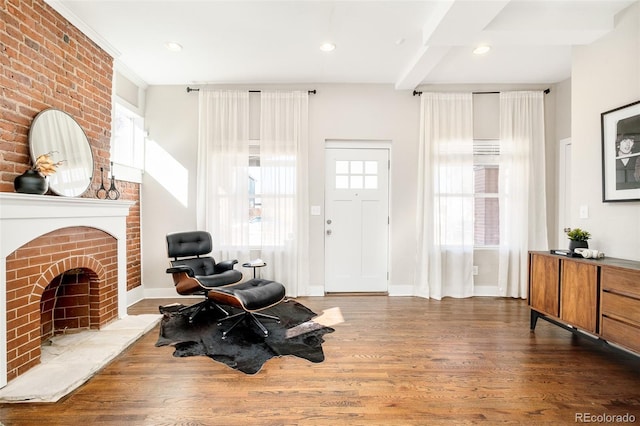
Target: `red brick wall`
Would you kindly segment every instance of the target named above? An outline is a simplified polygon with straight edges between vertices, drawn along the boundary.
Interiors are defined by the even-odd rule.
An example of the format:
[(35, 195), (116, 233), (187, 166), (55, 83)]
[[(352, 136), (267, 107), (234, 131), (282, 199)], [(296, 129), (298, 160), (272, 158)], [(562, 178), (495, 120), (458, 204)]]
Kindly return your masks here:
[(129, 210), (129, 215), (126, 220), (127, 234), (127, 284), (127, 291), (140, 286), (141, 282), (141, 239), (140, 216), (140, 185), (129, 182), (120, 182), (118, 187), (121, 194), (121, 198), (128, 200), (135, 200), (136, 204), (132, 205)]
[[(13, 182), (16, 177), (30, 167), (28, 140), (29, 127), (36, 114), (45, 108), (58, 108), (68, 113), (76, 119), (88, 137), (94, 157), (94, 174), (92, 188), (82, 196), (93, 199), (100, 180), (99, 168), (110, 169), (110, 141), (111, 133), (113, 60), (108, 54), (41, 0), (5, 0), (0, 3), (0, 192), (14, 192)], [(132, 206), (127, 223), (127, 238), (128, 290), (141, 285), (140, 255), (140, 237), (139, 184), (116, 182), (123, 199), (137, 201), (136, 205)]]
[[(41, 338), (41, 321), (40, 302), (47, 286), (64, 272), (82, 267), (89, 277), (89, 328), (99, 328), (116, 319), (118, 311), (117, 276), (117, 240), (107, 233), (98, 229), (83, 227), (72, 227), (54, 231), (37, 238), (21, 247), (7, 257), (6, 264), (7, 278), (7, 360), (8, 380), (11, 380), (39, 363)], [(67, 304), (70, 306), (82, 304), (77, 300)]]
[(40, 303), (41, 318), (40, 323), (40, 339), (44, 342), (60, 332), (68, 330), (88, 329), (90, 325), (90, 287), (92, 276), (94, 277), (93, 281), (99, 285), (99, 281), (92, 271), (82, 268), (64, 272), (52, 280), (44, 291)]

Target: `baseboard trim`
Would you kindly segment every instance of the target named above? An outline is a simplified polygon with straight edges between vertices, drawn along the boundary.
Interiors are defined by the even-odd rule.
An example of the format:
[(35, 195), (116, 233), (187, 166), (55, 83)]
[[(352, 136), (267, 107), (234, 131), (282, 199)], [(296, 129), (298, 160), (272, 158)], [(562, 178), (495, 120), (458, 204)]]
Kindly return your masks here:
[(127, 291), (126, 296), (127, 303), (127, 307), (131, 306), (136, 303), (144, 299), (145, 297), (144, 293), (144, 289), (142, 285), (139, 286), (134, 288), (134, 289)]
[(183, 297), (178, 294), (173, 287), (170, 288), (153, 288), (144, 290), (144, 298), (147, 299), (173, 298)]
[(474, 285), (473, 290), (473, 296), (492, 297), (500, 297), (498, 285)]

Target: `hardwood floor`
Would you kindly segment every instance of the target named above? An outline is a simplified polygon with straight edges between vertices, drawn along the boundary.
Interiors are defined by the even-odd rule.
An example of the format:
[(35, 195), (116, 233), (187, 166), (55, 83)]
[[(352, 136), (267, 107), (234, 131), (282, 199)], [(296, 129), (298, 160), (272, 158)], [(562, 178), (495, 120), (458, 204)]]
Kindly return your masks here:
[[(576, 424), (577, 416), (628, 415), (640, 423), (640, 359), (572, 334), (545, 321), (539, 321), (535, 333), (529, 332), (529, 310), (523, 300), (485, 298), (432, 300), (408, 297), (365, 296), (302, 297), (297, 300), (319, 313), (328, 308), (339, 306), (346, 321), (334, 327), (336, 331), (325, 336), (324, 348), (326, 360), (318, 365), (293, 357), (271, 359), (257, 375), (248, 376), (204, 357), (173, 358), (171, 347), (156, 348), (157, 327), (137, 342), (83, 386), (56, 404), (0, 404), (0, 423), (12, 425), (361, 425), (499, 424)], [(130, 314), (157, 312), (156, 306), (186, 299), (144, 300), (129, 309)]]

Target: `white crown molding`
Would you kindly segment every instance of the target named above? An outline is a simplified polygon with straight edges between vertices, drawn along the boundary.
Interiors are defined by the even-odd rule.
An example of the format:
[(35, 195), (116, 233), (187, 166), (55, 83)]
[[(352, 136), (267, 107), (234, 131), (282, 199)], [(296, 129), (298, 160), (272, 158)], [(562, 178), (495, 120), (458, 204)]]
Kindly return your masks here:
[(43, 0), (69, 22), (73, 25), (93, 41), (115, 59), (119, 58), (122, 53), (107, 41), (75, 14), (59, 0)]

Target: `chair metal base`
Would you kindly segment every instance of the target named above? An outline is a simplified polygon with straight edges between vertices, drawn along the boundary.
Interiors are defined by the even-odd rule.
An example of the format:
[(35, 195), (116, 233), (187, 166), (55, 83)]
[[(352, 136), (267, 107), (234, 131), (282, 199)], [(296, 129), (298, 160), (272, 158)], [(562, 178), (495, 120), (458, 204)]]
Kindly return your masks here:
[(224, 340), (231, 331), (245, 319), (250, 318), (258, 327), (262, 333), (263, 337), (268, 337), (268, 330), (264, 326), (258, 319), (257, 317), (274, 320), (279, 324), (281, 319), (275, 316), (256, 312), (243, 311), (239, 313), (225, 317), (218, 322), (219, 327), (223, 321), (230, 320), (228, 319), (239, 318), (233, 324), (230, 328), (222, 332), (222, 339)]
[(219, 305), (215, 303), (209, 299), (203, 301), (193, 305), (183, 307), (178, 311), (181, 313), (193, 310), (188, 317), (188, 321), (191, 325), (195, 318), (200, 312), (208, 310), (210, 308), (216, 309), (223, 313), (225, 317), (229, 317), (229, 313)]

